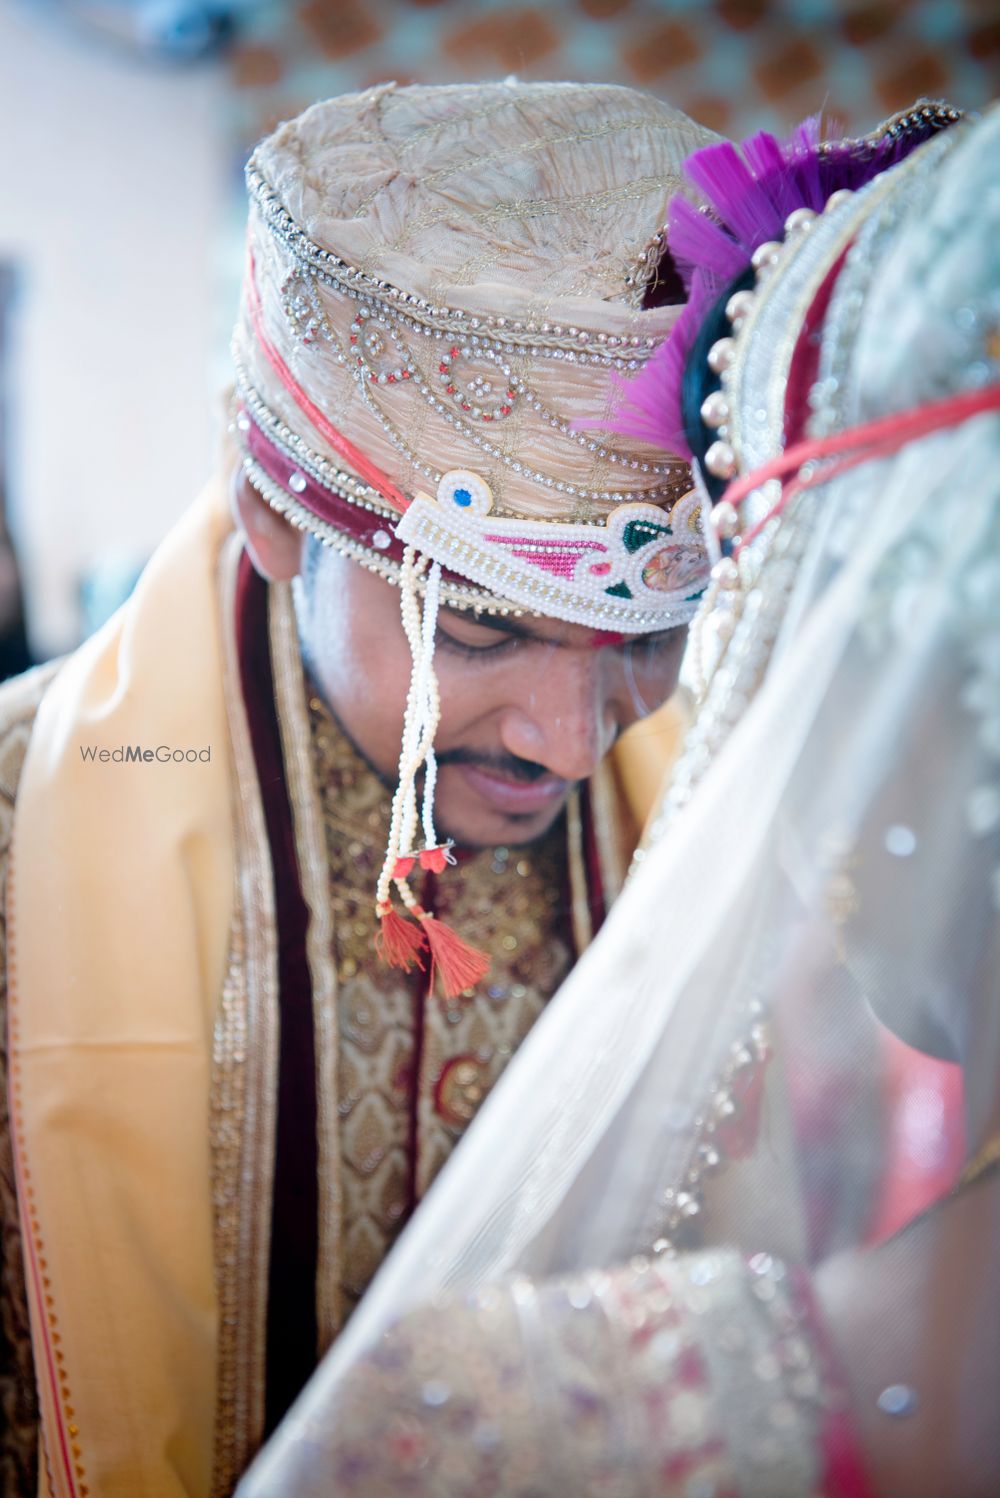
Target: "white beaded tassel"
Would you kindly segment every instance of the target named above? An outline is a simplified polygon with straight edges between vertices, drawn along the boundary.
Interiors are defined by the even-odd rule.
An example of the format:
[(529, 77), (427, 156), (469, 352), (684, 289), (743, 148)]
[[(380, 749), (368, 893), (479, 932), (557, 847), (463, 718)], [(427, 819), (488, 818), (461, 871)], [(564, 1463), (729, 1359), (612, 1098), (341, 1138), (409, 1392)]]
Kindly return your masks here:
[[(441, 565), (424, 557), (414, 566), (414, 585), (401, 601), (401, 610), (413, 660), (412, 694), (413, 700), (412, 741), (401, 757), (400, 777), (407, 781), (402, 806), (399, 854), (405, 858), (414, 854), (418, 820), (417, 813), (416, 778), (422, 768), (426, 771), (421, 816), (425, 839), (425, 849), (436, 848), (437, 842), (433, 819), (433, 805), (437, 768), (433, 745), (440, 717), (440, 698), (433, 663), (441, 580)], [(412, 911), (416, 903), (408, 886), (397, 880), (397, 887), (404, 902)], [(427, 575), (422, 616), (415, 581), (426, 570)]]
[[(441, 565), (417, 554), (414, 547), (406, 547), (400, 577), (401, 618), (412, 655), (412, 671), (405, 712), (397, 786), (393, 798), (386, 856), (377, 889), (377, 907), (380, 913), (389, 905), (391, 885), (395, 883), (403, 903), (413, 912), (418, 905), (406, 878), (395, 873), (400, 858), (412, 856), (418, 823), (416, 780), (422, 767), (426, 770), (421, 818), (427, 847), (437, 846), (432, 812), (437, 769), (433, 743), (440, 717), (440, 700), (433, 660), (441, 581)], [(428, 574), (422, 614), (417, 583), (424, 573)]]
[(429, 569), (425, 591), (422, 627), (422, 648), (418, 703), (424, 717), (423, 734), (427, 745), (424, 759), (425, 775), (421, 817), (425, 847), (429, 849), (437, 847), (438, 843), (434, 822), (434, 801), (437, 773), (437, 763), (434, 748), (434, 739), (440, 719), (440, 697), (434, 665), (434, 654), (441, 585), (441, 565), (435, 561)]
[[(387, 853), (376, 892), (376, 911), (380, 927), (375, 947), (385, 962), (408, 971), (415, 964), (423, 968), (425, 954), (430, 958), (430, 982), (438, 985), (446, 1002), (464, 993), (484, 978), (491, 964), (488, 955), (465, 942), (457, 933), (420, 906), (407, 879), (417, 857), (423, 868), (437, 873), (454, 860), (448, 844), (439, 847), (434, 826), (433, 805), (437, 768), (433, 744), (440, 717), (440, 697), (433, 661), (441, 582), (441, 566), (407, 545), (401, 572), (401, 617), (412, 655), (413, 665), (405, 713), (398, 782), (393, 799)], [(408, 920), (392, 909), (391, 888), (393, 883), (412, 920)], [(426, 770), (422, 810), (418, 819), (416, 780), (422, 767)], [(419, 820), (427, 842), (418, 855), (413, 848)], [(422, 614), (417, 580), (427, 573)]]
[(401, 616), (411, 655), (411, 677), (408, 691), (390, 835), (390, 852), (398, 858), (411, 849), (416, 818), (416, 798), (415, 783), (421, 760), (420, 749), (422, 735), (421, 672), (422, 636), (417, 581), (427, 569), (427, 559), (408, 549), (404, 562), (400, 588)]

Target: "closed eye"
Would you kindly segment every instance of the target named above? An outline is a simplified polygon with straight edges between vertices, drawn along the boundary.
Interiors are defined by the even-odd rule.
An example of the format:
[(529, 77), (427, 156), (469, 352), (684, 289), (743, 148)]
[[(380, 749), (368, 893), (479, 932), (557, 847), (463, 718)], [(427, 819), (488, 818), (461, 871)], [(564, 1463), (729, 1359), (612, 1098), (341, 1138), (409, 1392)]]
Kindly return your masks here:
[(488, 643), (470, 643), (461, 641), (449, 634), (438, 625), (436, 632), (436, 646), (450, 653), (467, 658), (492, 658), (513, 654), (516, 648), (524, 645), (525, 641), (521, 636), (505, 635)]

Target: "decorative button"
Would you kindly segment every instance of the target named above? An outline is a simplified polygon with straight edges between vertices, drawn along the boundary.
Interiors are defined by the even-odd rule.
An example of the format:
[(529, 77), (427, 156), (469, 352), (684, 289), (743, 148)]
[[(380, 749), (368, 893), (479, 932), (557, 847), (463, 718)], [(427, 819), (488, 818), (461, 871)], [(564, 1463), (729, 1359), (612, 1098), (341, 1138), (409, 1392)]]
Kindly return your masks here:
[(735, 354), (735, 343), (731, 337), (723, 337), (713, 343), (708, 352), (707, 361), (709, 368), (715, 373), (720, 375), (732, 365)]
[(470, 1054), (452, 1058), (444, 1067), (439, 1077), (435, 1090), (435, 1106), (438, 1113), (446, 1123), (456, 1126), (462, 1126), (470, 1122), (475, 1115), (489, 1088), (488, 1066)]
[(492, 507), (492, 492), (490, 486), (482, 476), (469, 470), (457, 469), (445, 473), (438, 484), (437, 497), (439, 502), (481, 516), (486, 515)]
[(735, 506), (730, 501), (724, 500), (715, 505), (711, 513), (711, 524), (717, 536), (724, 540), (732, 540), (739, 532), (740, 521), (739, 514)]
[(694, 548), (674, 545), (662, 548), (654, 553), (644, 565), (641, 574), (643, 586), (655, 592), (670, 592), (693, 586), (704, 576), (704, 555)]
[(905, 1418), (914, 1414), (918, 1409), (919, 1401), (916, 1390), (904, 1383), (887, 1386), (879, 1395), (877, 1401), (878, 1408), (884, 1413), (894, 1418)]
[(735, 326), (741, 323), (749, 314), (753, 307), (755, 299), (754, 293), (747, 289), (743, 289), (733, 294), (726, 303), (726, 315), (730, 322)]
[(721, 479), (730, 479), (736, 471), (736, 455), (731, 445), (720, 438), (710, 445), (705, 455), (705, 466), (712, 475)]
[(775, 265), (780, 257), (782, 246), (778, 241), (765, 241), (752, 253), (751, 264), (757, 272), (759, 278)]
[(717, 428), (722, 426), (728, 421), (730, 414), (729, 403), (721, 390), (715, 390), (710, 393), (701, 404), (700, 412), (703, 422), (710, 427)]
[(810, 231), (817, 217), (816, 212), (806, 207), (801, 207), (792, 211), (785, 220), (784, 227), (787, 234), (799, 234)]
[(910, 827), (900, 824), (894, 824), (887, 829), (884, 841), (886, 850), (893, 856), (899, 858), (906, 858), (913, 854), (917, 846), (917, 837)]

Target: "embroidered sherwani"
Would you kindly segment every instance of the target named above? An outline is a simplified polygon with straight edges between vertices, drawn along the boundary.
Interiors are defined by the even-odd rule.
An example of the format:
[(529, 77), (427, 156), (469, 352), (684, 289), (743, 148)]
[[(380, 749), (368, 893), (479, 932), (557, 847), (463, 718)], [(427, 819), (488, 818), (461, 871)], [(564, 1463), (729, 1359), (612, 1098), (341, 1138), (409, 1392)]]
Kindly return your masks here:
[(569, 966), (573, 939), (566, 899), (568, 881), (565, 819), (531, 849), (497, 848), (462, 858), (460, 875), (451, 881), (425, 876), (425, 900), (494, 956), (490, 975), (482, 986), (447, 1004), (427, 994), (424, 974), (401, 975), (371, 962), (375, 926), (371, 895), (388, 824), (388, 799), (382, 787), (311, 694), (310, 730), (324, 825), (337, 988), (338, 1059), (337, 1074), (343, 1237), (340, 1259), (340, 1318), (355, 1306), (415, 1202), (422, 1196), (489, 1088)]
[[(40, 1389), (44, 1431), (41, 1492), (226, 1493), (329, 1346), (491, 1087), (586, 942), (620, 882), (632, 831), (607, 774), (574, 798), (549, 834), (529, 848), (493, 848), (464, 855), (446, 878), (427, 875), (421, 899), (492, 955), (483, 984), (446, 1003), (427, 991), (424, 977), (384, 968), (374, 956), (373, 884), (384, 846), (389, 794), (344, 738), (303, 675), (288, 590), (262, 585), (211, 501), (181, 527), (171, 558), (125, 609), (125, 620), (74, 656), (6, 685), (0, 695), (0, 852), (6, 878), (13, 824), (27, 871), (17, 882), (21, 961), (9, 1032), (14, 1128), (1, 1113), (0, 1189), (3, 1209), (2, 1492), (35, 1492)], [(32, 1059), (62, 1048), (67, 1015), (56, 1022), (59, 1040), (28, 1038), (46, 985), (32, 970), (31, 860), (39, 835), (26, 836), (17, 792), (29, 746), (48, 775), (46, 738), (77, 709), (67, 683), (76, 674), (102, 694), (89, 726), (132, 711), (126, 674), (161, 636), (158, 604), (175, 596), (169, 571), (201, 547), (203, 606), (215, 609), (221, 681), (205, 686), (204, 703), (223, 703), (226, 739), (211, 746), (230, 774), (229, 805), (213, 826), (181, 827), (164, 858), (184, 860), (180, 905), (193, 911), (206, 1014), (204, 1063), (197, 1019), (187, 1041), (170, 1040), (189, 1083), (168, 1072), (162, 1127), (139, 1139), (157, 1108), (155, 1085), (129, 1103), (117, 1083), (88, 1084), (91, 1068), (139, 1046), (138, 1076), (148, 1064), (137, 1013), (175, 955), (168, 942), (131, 969), (108, 1033), (90, 1033), (86, 1008), (99, 984), (80, 981), (69, 1016), (87, 1031), (65, 1063), (84, 1055), (83, 1081), (59, 1082), (59, 1100), (32, 1116)], [(107, 793), (137, 798), (90, 861), (95, 879), (122, 862), (130, 825), (143, 852), (108, 903), (118, 911), (144, 879), (169, 906), (169, 879), (154, 879), (159, 839), (175, 837), (145, 764), (102, 765)], [(141, 1309), (123, 1319), (122, 1342), (135, 1332), (150, 1361), (133, 1370), (111, 1327), (99, 1350), (91, 1333), (106, 1262), (134, 1272), (147, 1221), (168, 1240), (140, 1295), (162, 1299), (164, 1349), (134, 1331)], [(69, 1183), (102, 1171), (107, 1213), (93, 1211), (100, 1189), (85, 1180), (79, 1205), (43, 1196), (45, 1120), (66, 1118), (81, 1159)], [(123, 1412), (133, 1375), (162, 1381), (141, 1403), (157, 1410), (146, 1456), (141, 1428), (123, 1457), (113, 1451), (119, 1434), (137, 1423)], [(222, 826), (231, 842), (232, 896), (207, 853)], [(75, 766), (76, 742), (65, 748), (77, 809), (100, 783)], [(208, 1181), (184, 1151), (203, 1109)], [(95, 938), (94, 970), (115, 959), (108, 986), (113, 992), (122, 962)], [(105, 1371), (122, 1382), (121, 1400), (101, 1408)], [(155, 1179), (157, 1157), (165, 1172), (160, 1200), (139, 1197)], [(209, 926), (202, 907), (216, 897), (226, 924)], [(186, 1337), (197, 1373), (187, 1382), (179, 1349)], [(176, 983), (165, 983), (163, 1011), (174, 1023)], [(72, 924), (73, 891), (52, 908)], [(186, 1400), (197, 1414), (197, 1440), (184, 1427)], [(87, 1430), (98, 1436), (106, 1457), (89, 1458)], [(125, 1181), (130, 1140), (138, 1185)], [(97, 1379), (83, 1365), (98, 1354), (105, 1362)], [(81, 855), (70, 826), (64, 856)], [(140, 1040), (119, 1038), (123, 1023), (138, 1029)], [(166, 1065), (154, 1044), (151, 1068)]]

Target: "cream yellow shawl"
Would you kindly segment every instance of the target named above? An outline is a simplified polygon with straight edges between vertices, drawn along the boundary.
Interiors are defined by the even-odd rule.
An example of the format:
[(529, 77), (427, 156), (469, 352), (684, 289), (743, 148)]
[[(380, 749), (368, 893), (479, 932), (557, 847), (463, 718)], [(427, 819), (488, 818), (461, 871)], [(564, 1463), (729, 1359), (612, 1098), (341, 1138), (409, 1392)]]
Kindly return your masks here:
[[(233, 893), (230, 792), (216, 565), (230, 523), (220, 491), (213, 488), (184, 518), (152, 559), (130, 603), (64, 664), (43, 700), (28, 750), (17, 802), (8, 887), (11, 1102), (44, 1446), (42, 1493), (129, 1498), (208, 1493), (211, 1475), (217, 1328), (213, 1278), (208, 1109), (213, 1020), (223, 975)], [(83, 750), (129, 746), (210, 749), (209, 761), (118, 763), (84, 759)]]
[[(158, 549), (128, 604), (62, 666), (42, 701), (27, 753), (16, 806), (8, 891), (11, 1108), (43, 1438), (40, 1491), (47, 1498), (206, 1498), (217, 1451), (219, 1313), (214, 1269), (210, 1109), (213, 1039), (236, 895), (235, 775), (227, 703), (235, 689), (218, 571), (231, 524), (220, 487), (211, 488)], [(672, 741), (670, 720), (647, 720), (615, 768), (618, 795), (603, 798), (601, 817), (619, 831), (625, 803), (640, 818)], [(98, 757), (131, 746), (154, 751), (154, 759), (128, 763)], [(211, 751), (192, 762), (156, 759), (161, 749)]]

